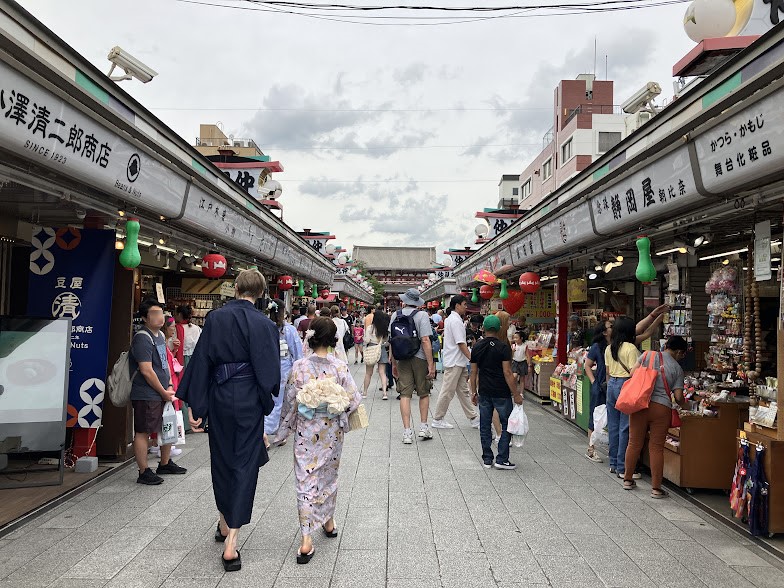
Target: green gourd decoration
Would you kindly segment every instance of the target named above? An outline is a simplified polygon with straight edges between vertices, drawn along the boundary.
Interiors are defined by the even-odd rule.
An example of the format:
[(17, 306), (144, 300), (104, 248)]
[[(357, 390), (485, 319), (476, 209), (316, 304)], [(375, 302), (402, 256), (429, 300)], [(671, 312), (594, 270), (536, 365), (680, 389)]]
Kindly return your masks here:
[(652, 283), (656, 278), (656, 270), (653, 264), (650, 251), (651, 243), (647, 236), (643, 235), (637, 238), (636, 244), (639, 254), (639, 261), (636, 270), (636, 278), (643, 283)]
[(500, 279), (500, 287), (501, 287), (500, 291), (499, 298), (503, 300), (508, 298), (509, 294), (508, 293), (507, 285), (507, 280), (506, 279), (502, 279), (501, 281)]
[(298, 285), (297, 296), (300, 297), (304, 297), (305, 295), (304, 286), (305, 282), (303, 279), (299, 279), (301, 280), (298, 280)]
[(317, 284), (313, 284), (312, 286), (311, 297), (315, 299), (316, 298), (319, 296), (317, 288)]
[(141, 261), (141, 257), (138, 244), (138, 237), (140, 229), (140, 224), (138, 218), (129, 218), (126, 224), (126, 240), (125, 245), (119, 257), (119, 261), (122, 266), (127, 269), (133, 269), (139, 266)]
[(479, 302), (478, 292), (478, 288), (472, 288), (472, 293), (471, 302), (475, 304)]

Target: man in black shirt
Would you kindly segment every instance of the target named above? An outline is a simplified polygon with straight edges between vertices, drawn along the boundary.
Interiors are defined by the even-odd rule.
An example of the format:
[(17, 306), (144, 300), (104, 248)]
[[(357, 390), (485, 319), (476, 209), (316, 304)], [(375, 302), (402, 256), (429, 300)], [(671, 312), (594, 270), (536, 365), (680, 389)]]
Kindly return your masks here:
[[(512, 396), (516, 404), (522, 404), (523, 400), (522, 395), (519, 391), (511, 369), (512, 352), (508, 344), (498, 337), (501, 326), (500, 319), (492, 314), (483, 319), (484, 337), (474, 345), (471, 354), (471, 365), (470, 386), (473, 402), (479, 406), (480, 418), (480, 439), (483, 447), (483, 467), (510, 470), (517, 466), (509, 461), (509, 449), (511, 437), (507, 430), (507, 423), (513, 407)], [(498, 412), (502, 428), (502, 433), (498, 443), (498, 454), (494, 461), (491, 433), (493, 410)], [(477, 377), (479, 386), (477, 390)]]

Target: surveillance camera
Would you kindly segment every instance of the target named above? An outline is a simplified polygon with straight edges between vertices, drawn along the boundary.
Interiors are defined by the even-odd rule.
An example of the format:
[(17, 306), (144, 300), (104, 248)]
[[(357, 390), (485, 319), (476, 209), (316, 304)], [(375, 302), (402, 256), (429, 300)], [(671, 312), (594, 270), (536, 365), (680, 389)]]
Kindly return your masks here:
[(78, 219), (80, 220), (84, 220), (87, 214), (85, 210), (80, 208), (76, 209), (75, 213)]
[[(144, 83), (149, 83), (158, 73), (119, 47), (115, 45), (108, 54), (107, 59), (113, 64), (108, 74), (112, 80), (118, 81), (135, 78)], [(119, 76), (111, 77), (111, 74), (115, 67), (119, 67), (125, 72), (125, 76)]]
[(652, 106), (652, 102), (662, 91), (661, 86), (655, 82), (649, 82), (632, 96), (622, 104), (622, 111), (628, 114), (634, 114), (644, 108)]

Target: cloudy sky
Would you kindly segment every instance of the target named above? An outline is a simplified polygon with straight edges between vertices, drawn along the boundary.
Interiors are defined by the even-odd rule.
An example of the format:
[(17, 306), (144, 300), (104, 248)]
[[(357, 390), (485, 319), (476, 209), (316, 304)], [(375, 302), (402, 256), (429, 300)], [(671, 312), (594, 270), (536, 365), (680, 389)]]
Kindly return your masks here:
[[(331, 230), (341, 245), (437, 245), (439, 262), (444, 248), (473, 244), (474, 212), (497, 204), (500, 175), (520, 172), (542, 148), (542, 136), (552, 125), (552, 92), (559, 80), (594, 70), (594, 41), (598, 47), (597, 77), (605, 79), (605, 54), (617, 105), (648, 81), (659, 81), (666, 97), (672, 93), (671, 66), (694, 46), (681, 27), (686, 4), (601, 14), (498, 19), (436, 26), (387, 26), (350, 24), (287, 14), (233, 9), (168, 0), (23, 0), (22, 5), (100, 69), (108, 71), (107, 52), (117, 44), (160, 73), (150, 84), (124, 81), (122, 87), (193, 145), (201, 123), (220, 123), (227, 134), (255, 140), (265, 153), (282, 162), (285, 172), (274, 176), (284, 185), (285, 220), (295, 229)], [(440, 6), (515, 5), (523, 2), (464, 2), (440, 0)], [(250, 6), (244, 2), (221, 0), (227, 4)], [(359, 0), (355, 4), (389, 4)]]

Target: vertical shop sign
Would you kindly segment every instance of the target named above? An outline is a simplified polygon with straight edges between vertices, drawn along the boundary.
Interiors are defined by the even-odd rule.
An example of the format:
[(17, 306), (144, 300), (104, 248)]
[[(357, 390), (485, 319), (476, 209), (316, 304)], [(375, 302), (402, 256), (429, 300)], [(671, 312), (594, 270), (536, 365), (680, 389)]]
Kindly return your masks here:
[(756, 281), (763, 281), (770, 280), (772, 276), (771, 269), (771, 225), (770, 221), (763, 221), (755, 225), (754, 258), (754, 272)]
[(67, 416), (67, 427), (98, 428), (101, 422), (107, 367), (108, 344), (113, 285), (115, 232), (91, 229), (34, 227), (31, 244), (28, 310), (29, 315), (71, 319), (71, 348)]

